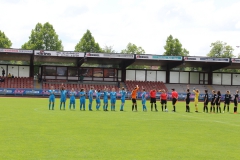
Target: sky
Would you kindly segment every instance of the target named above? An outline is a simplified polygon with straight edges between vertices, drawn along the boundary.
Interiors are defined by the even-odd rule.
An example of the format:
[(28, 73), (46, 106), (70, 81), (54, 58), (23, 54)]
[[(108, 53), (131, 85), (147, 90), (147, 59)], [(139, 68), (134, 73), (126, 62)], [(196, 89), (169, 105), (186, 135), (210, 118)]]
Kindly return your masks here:
[(20, 48), (24, 43), (28, 41), (32, 29), (34, 29), (37, 23), (44, 23), (48, 22), (52, 24), (62, 43), (65, 51), (73, 51), (87, 29), (91, 31), (92, 35), (102, 48), (105, 46), (112, 46), (115, 51), (119, 53), (126, 48), (128, 43), (132, 43), (142, 47), (147, 54), (153, 54), (162, 55), (164, 52), (164, 46), (169, 35), (179, 39), (183, 47), (189, 51), (191, 56), (205, 56), (210, 52), (210, 44), (219, 40), (225, 42), (234, 48), (234, 55), (237, 56), (240, 52), (240, 48), (235, 47), (240, 45), (240, 0), (66, 0), (0, 0), (0, 28), (12, 42), (12, 48)]

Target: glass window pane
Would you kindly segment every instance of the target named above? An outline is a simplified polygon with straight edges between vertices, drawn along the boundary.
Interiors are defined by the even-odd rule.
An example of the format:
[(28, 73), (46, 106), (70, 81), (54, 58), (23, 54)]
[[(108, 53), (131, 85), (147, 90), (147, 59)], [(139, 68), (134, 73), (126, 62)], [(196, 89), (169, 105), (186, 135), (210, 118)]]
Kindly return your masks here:
[(57, 67), (57, 75), (60, 76), (66, 76), (67, 74), (67, 67)]
[(46, 66), (43, 68), (43, 75), (46, 76), (56, 76), (56, 67), (52, 67)]

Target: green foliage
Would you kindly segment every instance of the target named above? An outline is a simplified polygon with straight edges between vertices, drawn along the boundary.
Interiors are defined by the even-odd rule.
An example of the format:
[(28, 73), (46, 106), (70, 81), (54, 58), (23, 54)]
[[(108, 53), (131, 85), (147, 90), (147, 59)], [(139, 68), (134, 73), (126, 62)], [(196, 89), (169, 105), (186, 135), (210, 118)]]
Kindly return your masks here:
[(98, 43), (97, 43), (89, 30), (87, 30), (87, 31), (80, 40), (78, 44), (75, 47), (75, 51), (80, 52), (84, 52), (99, 53), (103, 52)]
[[(138, 108), (138, 112), (131, 112), (131, 100), (126, 100), (124, 112), (119, 112), (120, 100), (117, 100), (115, 112), (103, 112), (101, 107), (100, 111), (90, 111), (79, 111), (79, 97), (76, 101), (76, 110), (68, 110), (69, 99), (67, 99), (66, 110), (59, 110), (59, 98), (56, 98), (55, 106), (55, 110), (48, 110), (48, 98), (5, 98), (1, 97), (1, 110), (0, 137), (1, 159), (78, 159), (92, 159), (112, 159), (116, 160), (123, 159), (143, 159), (156, 160), (163, 159), (169, 160), (182, 159), (187, 160), (218, 159), (216, 160), (227, 159), (235, 160), (239, 159), (239, 144), (237, 141), (239, 134), (239, 128), (240, 114), (233, 115), (233, 104), (230, 105), (230, 113), (220, 114), (194, 113), (194, 103), (190, 103), (191, 113), (185, 113), (185, 102), (178, 102), (176, 106), (177, 113), (165, 112), (150, 112), (150, 103), (147, 103), (148, 112), (142, 112), (141, 100), (137, 100)], [(199, 107), (203, 107), (203, 103), (199, 101)], [(172, 105), (168, 105), (168, 110), (172, 109)], [(86, 100), (86, 106), (88, 106), (88, 100)], [(157, 104), (160, 110), (159, 101)], [(95, 100), (92, 105), (95, 106)]]
[[(234, 49), (233, 48), (233, 47), (229, 45), (228, 46), (226, 42), (219, 41), (215, 41), (217, 42), (211, 43), (211, 49), (209, 53), (207, 55), (208, 57), (212, 57), (227, 58), (231, 58), (236, 57), (233, 54)], [(223, 72), (228, 72), (237, 73), (240, 71), (237, 69), (221, 69), (216, 71)]]
[(40, 23), (37, 24), (35, 28), (31, 32), (29, 39), (30, 40), (22, 45), (22, 49), (41, 50), (58, 51), (62, 51), (63, 49), (62, 42), (63, 41), (59, 40), (58, 36), (55, 31), (52, 25), (48, 22), (43, 25)]
[(116, 52), (113, 48), (113, 46), (104, 46), (106, 47), (102, 48), (102, 52), (105, 53), (116, 53)]
[(151, 66), (141, 65), (130, 65), (130, 66), (126, 68), (128, 69), (151, 69)]
[(182, 48), (182, 44), (180, 42), (176, 37), (175, 40), (171, 34), (168, 38), (167, 36), (166, 45), (164, 47), (165, 50), (164, 55), (171, 56), (187, 56), (189, 55), (189, 51), (188, 51), (184, 48)]
[(219, 41), (215, 41), (217, 42), (211, 43), (211, 47), (210, 45), (211, 48), (210, 52), (206, 55), (209, 57), (215, 57), (226, 58), (230, 58), (234, 57), (233, 53), (234, 49), (229, 45), (228, 46), (226, 42)]
[(122, 50), (121, 53), (134, 54), (145, 54), (145, 50), (141, 47), (138, 47), (134, 44), (130, 43), (129, 42), (126, 48), (127, 49)]
[(12, 45), (12, 43), (5, 34), (4, 32), (0, 31), (0, 48), (10, 48)]
[[(145, 50), (141, 47), (136, 46), (135, 44), (129, 43), (128, 43), (127, 47), (121, 51), (121, 53), (128, 54), (145, 54)], [(149, 66), (141, 65), (129, 65), (131, 66), (127, 67), (127, 69), (139, 69), (150, 68)]]

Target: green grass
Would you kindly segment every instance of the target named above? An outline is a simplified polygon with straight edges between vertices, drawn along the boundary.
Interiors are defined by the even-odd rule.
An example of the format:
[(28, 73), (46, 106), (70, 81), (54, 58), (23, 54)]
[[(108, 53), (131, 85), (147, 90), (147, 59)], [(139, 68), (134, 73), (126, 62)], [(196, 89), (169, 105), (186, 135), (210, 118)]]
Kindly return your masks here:
[[(48, 98), (4, 98), (0, 97), (0, 147), (1, 159), (109, 159), (113, 160), (118, 159), (148, 159), (152, 160), (167, 159), (171, 160), (178, 159), (239, 159), (240, 137), (239, 139), (240, 121), (240, 114), (235, 115), (231, 113), (220, 114), (190, 113), (185, 113), (185, 106), (183, 102), (177, 103), (177, 113), (167, 112), (141, 112), (142, 108), (139, 99), (138, 104), (139, 112), (131, 112), (131, 102), (127, 100), (124, 113), (119, 111), (120, 100), (117, 101), (117, 112), (111, 112), (95, 111), (95, 101), (94, 103), (93, 112), (87, 111), (79, 111), (79, 100), (77, 100), (77, 109), (74, 111), (68, 109), (64, 111), (59, 111), (59, 99), (56, 99), (55, 111), (48, 110)], [(169, 101), (168, 110), (173, 109)], [(194, 111), (193, 102), (191, 105), (191, 111)], [(198, 106), (202, 111), (202, 102)], [(148, 101), (147, 106), (149, 111), (150, 105)], [(160, 111), (160, 106), (158, 101), (158, 107)], [(231, 103), (231, 112), (233, 107)]]

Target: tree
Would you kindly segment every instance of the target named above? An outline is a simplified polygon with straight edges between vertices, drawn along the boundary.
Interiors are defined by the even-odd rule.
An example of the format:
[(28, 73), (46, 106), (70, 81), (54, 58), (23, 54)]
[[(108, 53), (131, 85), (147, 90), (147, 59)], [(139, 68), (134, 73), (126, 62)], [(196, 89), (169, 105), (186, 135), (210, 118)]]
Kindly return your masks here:
[(39, 22), (31, 32), (29, 39), (30, 40), (22, 45), (22, 49), (41, 50), (58, 51), (62, 51), (63, 49), (62, 42), (63, 41), (59, 40), (58, 36), (55, 31), (52, 25), (48, 22), (43, 25), (40, 23)]
[(166, 45), (164, 47), (165, 50), (164, 55), (171, 56), (187, 56), (189, 55), (189, 51), (188, 51), (184, 48), (182, 48), (182, 44), (180, 42), (176, 37), (175, 40), (171, 34), (168, 38), (167, 36)]
[(129, 42), (126, 48), (127, 49), (122, 50), (121, 53), (134, 54), (145, 54), (145, 50), (141, 47), (138, 47), (134, 44), (130, 43)]
[(12, 45), (12, 43), (5, 34), (4, 32), (0, 31), (0, 48), (10, 48)]
[[(128, 43), (127, 47), (121, 51), (121, 53), (130, 54), (145, 54), (145, 50), (141, 47), (136, 46), (135, 44), (129, 43)], [(141, 65), (130, 65), (130, 66), (126, 68), (131, 69), (139, 69), (150, 68), (149, 66)]]
[(86, 52), (97, 53), (101, 53), (102, 51), (102, 50), (99, 45), (100, 44), (96, 43), (94, 38), (89, 30), (87, 30), (87, 31), (80, 40), (78, 44), (75, 47), (75, 51), (80, 52)]
[(116, 53), (116, 52), (113, 48), (113, 46), (104, 46), (106, 47), (102, 48), (102, 52), (105, 53)]
[(217, 57), (226, 58), (230, 58), (234, 57), (233, 53), (234, 49), (229, 45), (227, 45), (227, 43), (221, 41), (217, 41), (213, 43), (211, 43), (211, 47), (210, 45), (211, 49), (210, 52), (206, 55), (209, 57)]

